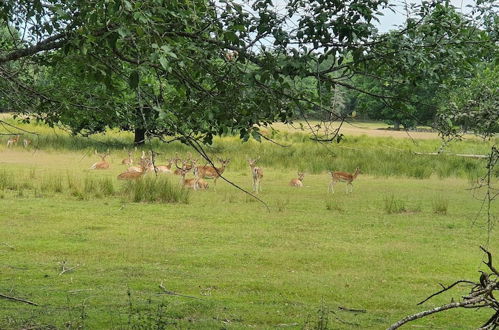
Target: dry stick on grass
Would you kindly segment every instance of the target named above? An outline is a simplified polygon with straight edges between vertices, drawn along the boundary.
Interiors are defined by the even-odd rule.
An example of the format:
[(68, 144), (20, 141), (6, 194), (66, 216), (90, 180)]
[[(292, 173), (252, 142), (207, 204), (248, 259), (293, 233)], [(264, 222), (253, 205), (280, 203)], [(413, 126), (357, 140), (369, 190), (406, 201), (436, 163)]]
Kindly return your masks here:
[(344, 311), (356, 313), (366, 313), (367, 311), (363, 309), (353, 309), (341, 306), (339, 306), (338, 309)]
[(3, 298), (14, 301), (21, 302), (32, 305), (37, 306), (38, 306), (38, 304), (24, 299), (13, 297), (1, 294), (0, 293), (0, 297)]
[(3, 242), (1, 244), (6, 246), (11, 249), (14, 250), (15, 248), (7, 243)]
[(162, 283), (158, 286), (162, 289), (163, 293), (174, 296), (178, 296), (183, 297), (197, 299), (201, 300), (201, 298), (196, 297), (187, 295), (179, 294), (175, 292), (167, 290), (163, 285), (163, 282), (160, 282)]
[(484, 263), (489, 269), (491, 273), (481, 272), (479, 282), (475, 282), (466, 280), (459, 280), (446, 287), (442, 285), (443, 289), (433, 294), (418, 304), (419, 305), (461, 283), (473, 284), (472, 288), (467, 296), (463, 296), (463, 301), (459, 302), (454, 302), (425, 311), (412, 315), (406, 317), (389, 327), (388, 330), (396, 329), (407, 323), (424, 317), (433, 314), (447, 310), (457, 308), (474, 308), (478, 309), (485, 308), (493, 309), (494, 313), (479, 329), (496, 329), (499, 325), (499, 302), (494, 296), (494, 292), (499, 291), (499, 271), (493, 266), (491, 253), (481, 246), (481, 250), (487, 254), (487, 259)]
[(63, 261), (59, 263), (61, 266), (61, 273), (60, 271), (59, 276), (63, 275), (63, 274), (74, 270), (81, 266), (79, 265), (77, 265), (73, 267), (67, 268), (65, 267), (66, 263), (66, 261)]

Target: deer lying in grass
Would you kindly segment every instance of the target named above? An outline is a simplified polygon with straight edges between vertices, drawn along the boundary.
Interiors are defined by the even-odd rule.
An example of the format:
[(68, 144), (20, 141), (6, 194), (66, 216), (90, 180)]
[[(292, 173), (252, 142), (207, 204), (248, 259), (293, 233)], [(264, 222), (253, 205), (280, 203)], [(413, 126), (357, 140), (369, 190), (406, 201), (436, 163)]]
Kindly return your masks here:
[(155, 171), (158, 173), (172, 173), (172, 168), (173, 160), (170, 159), (168, 162), (168, 165), (159, 165), (155, 167)]
[(110, 154), (109, 151), (105, 154), (98, 154), (96, 150), (95, 151), (95, 155), (99, 156), (101, 159), (101, 161), (93, 164), (90, 169), (108, 169), (110, 165), (105, 159)]
[[(196, 162), (192, 160), (192, 156), (190, 152), (186, 155), (188, 155), (188, 157), (186, 161), (183, 161), (183, 165), (185, 165), (185, 168), (188, 172), (189, 171), (196, 165), (193, 165), (193, 161), (194, 163)], [(177, 168), (174, 172), (175, 175), (181, 175), (180, 169)], [(174, 161), (181, 160), (177, 152), (175, 155)]]
[(338, 171), (330, 172), (332, 176), (332, 180), (328, 188), (328, 192), (330, 192), (334, 193), (334, 185), (338, 182), (346, 182), (346, 192), (348, 195), (348, 189), (349, 185), (351, 188), (350, 192), (353, 192), (353, 187), (352, 183), (361, 172), (359, 168), (357, 167), (354, 173), (340, 172)]
[(17, 136), (9, 138), (7, 142), (7, 147), (9, 148), (13, 146), (17, 145), (18, 141), (19, 141), (20, 135), (17, 135)]
[(225, 170), (229, 163), (230, 163), (230, 159), (226, 159), (226, 160), (219, 158), (218, 159), (221, 163), (221, 167), (217, 168), (217, 167), (205, 165), (206, 166), (198, 166), (194, 168), (194, 174), (197, 176), (201, 179), (207, 178), (211, 179), (212, 177), (214, 180), (214, 185), (216, 185), (216, 181)]
[(142, 177), (146, 172), (147, 165), (146, 161), (140, 163), (140, 171), (130, 172), (132, 171), (127, 171), (120, 174), (119, 174), (117, 178), (120, 180), (136, 180), (142, 178)]
[(259, 167), (256, 166), (257, 161), (261, 158), (259, 156), (258, 158), (253, 160), (248, 158), (248, 162), (251, 170), (253, 182), (253, 191), (257, 193), (259, 192), (257, 191), (261, 191), (261, 180), (263, 177), (263, 169)]
[(128, 151), (128, 158), (123, 159), (121, 163), (123, 165), (131, 166), (133, 165), (132, 152), (130, 151)]
[(297, 187), (303, 187), (303, 183), (304, 175), (306, 175), (302, 172), (298, 172), (298, 178), (293, 178), (290, 182), (290, 186)]

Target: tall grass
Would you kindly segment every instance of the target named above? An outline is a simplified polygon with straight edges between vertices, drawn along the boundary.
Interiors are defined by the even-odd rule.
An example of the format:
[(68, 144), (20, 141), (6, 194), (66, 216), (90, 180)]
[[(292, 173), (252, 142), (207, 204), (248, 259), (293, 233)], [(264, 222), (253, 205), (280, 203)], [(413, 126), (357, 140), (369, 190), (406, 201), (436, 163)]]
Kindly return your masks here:
[[(352, 171), (359, 166), (364, 174), (385, 177), (394, 176), (424, 179), (434, 175), (441, 178), (452, 177), (476, 177), (482, 174), (486, 160), (466, 158), (449, 155), (430, 156), (413, 154), (416, 152), (436, 152), (441, 145), (441, 140), (418, 140), (417, 144), (408, 139), (361, 136), (348, 136), (340, 143), (325, 145), (314, 142), (305, 133), (277, 132), (272, 135), (274, 140), (288, 147), (281, 147), (265, 141), (260, 143), (253, 140), (243, 143), (237, 136), (226, 136), (214, 139), (214, 145), (204, 147), (210, 156), (218, 157), (230, 157), (232, 161), (228, 170), (242, 171), (248, 168), (247, 159), (260, 156), (259, 166), (292, 170), (301, 169), (311, 174), (316, 174), (331, 170)], [(123, 158), (127, 156), (123, 148), (130, 148), (133, 143), (132, 133), (113, 131), (109, 131), (102, 135), (96, 135), (90, 138), (72, 136), (61, 130), (54, 130), (42, 125), (22, 125), (21, 127), (41, 133), (33, 142), (33, 147), (47, 151), (71, 150), (90, 155), (95, 150), (103, 151), (109, 149), (115, 159)], [(447, 146), (446, 152), (453, 153), (487, 154), (493, 144), (499, 144), (499, 137), (491, 141), (469, 140), (452, 142)], [(173, 157), (176, 152), (185, 157), (188, 152), (193, 152), (189, 147), (178, 142), (166, 144), (153, 140), (137, 151), (136, 156), (143, 150), (154, 149), (161, 154), (156, 161), (160, 163)], [(493, 175), (499, 176), (499, 168)]]
[(158, 176), (156, 177), (146, 177), (139, 180), (127, 181), (123, 186), (121, 191), (124, 198), (129, 201), (134, 202), (147, 202), (170, 203), (189, 203), (190, 192), (186, 189), (182, 188), (175, 184), (172, 184), (170, 180), (163, 176)]
[(5, 197), (5, 190), (11, 190), (15, 193), (17, 197), (22, 197), (31, 190), (35, 197), (42, 197), (46, 194), (67, 194), (81, 200), (87, 200), (91, 198), (114, 197), (122, 197), (131, 202), (184, 203), (189, 204), (190, 192), (169, 181), (169, 179), (163, 176), (153, 177), (148, 177), (132, 182), (125, 182), (120, 189), (116, 189), (114, 178), (106, 177), (94, 177), (89, 175), (85, 176), (68, 173), (63, 177), (58, 173), (46, 173), (42, 175), (38, 175), (36, 180), (31, 179), (32, 171), (26, 175), (22, 172), (18, 171), (16, 172), (4, 170), (0, 172), (0, 194)]
[(433, 211), (435, 214), (446, 215), (448, 210), (449, 200), (440, 196), (438, 197), (437, 197), (433, 200), (432, 205)]

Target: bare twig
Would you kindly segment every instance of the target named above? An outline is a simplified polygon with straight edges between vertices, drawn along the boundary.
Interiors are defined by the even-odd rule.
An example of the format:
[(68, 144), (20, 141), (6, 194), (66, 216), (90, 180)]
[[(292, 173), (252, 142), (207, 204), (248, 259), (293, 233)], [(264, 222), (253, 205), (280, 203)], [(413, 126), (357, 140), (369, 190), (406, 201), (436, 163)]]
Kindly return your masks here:
[(353, 309), (342, 306), (339, 306), (338, 308), (339, 310), (351, 312), (356, 313), (365, 313), (368, 312), (364, 309)]
[(419, 319), (432, 314), (455, 308), (462, 307), (479, 303), (483, 302), (485, 298), (480, 296), (473, 299), (461, 302), (456, 302), (437, 307), (430, 310), (425, 311), (412, 315), (408, 316), (392, 325), (386, 330), (392, 330), (396, 329), (405, 324), (411, 321)]
[(200, 300), (202, 299), (197, 297), (186, 295), (181, 294), (171, 291), (167, 290), (164, 286), (162, 281), (161, 284), (159, 286), (165, 294), (174, 296), (187, 297), (185, 298), (200, 299)]
[(21, 298), (13, 297), (2, 294), (0, 294), (0, 297), (3, 298), (14, 301), (21, 302), (32, 305), (37, 306), (38, 306), (38, 304)]

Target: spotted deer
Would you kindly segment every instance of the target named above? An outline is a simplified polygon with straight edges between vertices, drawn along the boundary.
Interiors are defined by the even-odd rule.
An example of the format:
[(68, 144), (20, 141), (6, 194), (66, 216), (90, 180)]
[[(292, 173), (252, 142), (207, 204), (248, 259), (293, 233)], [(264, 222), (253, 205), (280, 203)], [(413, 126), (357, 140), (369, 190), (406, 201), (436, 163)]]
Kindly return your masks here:
[(298, 178), (293, 178), (290, 182), (290, 186), (297, 187), (303, 187), (303, 183), (304, 175), (306, 175), (302, 172), (298, 172)]
[(194, 168), (194, 173), (201, 179), (207, 178), (209, 179), (213, 178), (214, 180), (214, 185), (216, 185), (216, 183), (217, 179), (221, 176), (230, 162), (230, 158), (225, 160), (220, 158), (217, 159), (221, 162), (221, 167), (217, 168), (217, 167), (205, 165), (206, 166), (198, 166)]
[(142, 170), (138, 171), (127, 171), (120, 174), (119, 174), (117, 178), (120, 180), (136, 180), (142, 178), (146, 171), (147, 164), (144, 162), (143, 164), (141, 161), (139, 168)]
[(123, 159), (121, 163), (123, 165), (131, 166), (133, 165), (132, 152), (130, 151), (128, 151), (128, 158)]
[(30, 144), (31, 146), (32, 140), (25, 138), (23, 140), (23, 144), (24, 148), (28, 148), (29, 146)]
[(248, 159), (248, 162), (251, 170), (253, 182), (253, 191), (257, 193), (262, 190), (261, 189), (261, 180), (263, 177), (263, 170), (261, 167), (257, 167), (256, 164), (260, 157), (256, 158), (258, 159), (251, 160), (253, 159)]
[[(175, 159), (175, 164), (180, 173), (181, 179), (179, 184), (183, 187), (188, 188), (196, 190), (198, 189), (198, 182), (199, 178), (194, 178), (186, 179), (185, 177), (187, 173), (191, 170), (187, 168), (187, 161), (182, 161), (182, 167), (178, 167), (178, 159)], [(192, 161), (193, 166), (195, 166), (196, 161)]]
[(18, 141), (19, 141), (20, 135), (16, 135), (15, 137), (12, 137), (8, 139), (7, 143), (7, 147), (9, 148), (13, 146), (17, 145)]
[(359, 168), (357, 167), (354, 173), (341, 172), (339, 171), (330, 172), (332, 177), (331, 183), (329, 184), (328, 191), (334, 193), (334, 185), (338, 182), (346, 182), (346, 191), (347, 195), (349, 192), (348, 187), (350, 186), (351, 188), (350, 192), (353, 192), (353, 187), (352, 183), (361, 172)]
[(101, 159), (101, 161), (93, 164), (90, 169), (95, 169), (99, 170), (108, 169), (110, 165), (106, 160), (106, 157), (108, 157), (110, 153), (109, 154), (109, 150), (104, 154), (98, 154), (96, 150), (95, 151), (95, 155), (99, 156)]

